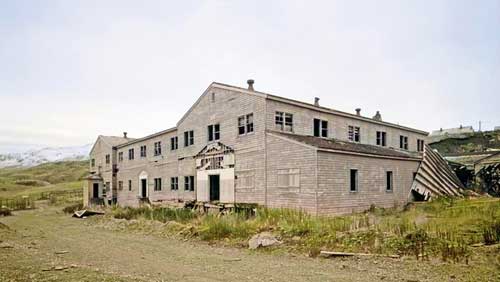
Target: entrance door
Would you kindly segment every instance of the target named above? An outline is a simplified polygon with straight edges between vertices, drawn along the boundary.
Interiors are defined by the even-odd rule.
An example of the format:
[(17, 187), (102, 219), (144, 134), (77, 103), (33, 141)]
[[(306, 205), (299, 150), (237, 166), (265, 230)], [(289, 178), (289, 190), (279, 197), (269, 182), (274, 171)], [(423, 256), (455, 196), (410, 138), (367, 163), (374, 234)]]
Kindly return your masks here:
[(99, 198), (99, 184), (97, 183), (93, 183), (93, 198)]
[(147, 179), (141, 179), (141, 196), (142, 198), (146, 198), (147, 196)]
[(210, 193), (210, 201), (219, 201), (220, 199), (220, 176), (218, 175), (209, 175)]

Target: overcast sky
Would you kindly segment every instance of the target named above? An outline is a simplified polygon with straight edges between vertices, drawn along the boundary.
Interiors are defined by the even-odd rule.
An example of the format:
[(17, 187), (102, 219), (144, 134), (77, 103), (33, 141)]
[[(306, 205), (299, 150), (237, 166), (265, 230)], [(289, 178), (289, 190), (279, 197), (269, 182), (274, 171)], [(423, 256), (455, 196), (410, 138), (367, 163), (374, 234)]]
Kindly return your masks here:
[(309, 102), (318, 96), (322, 105), (349, 112), (360, 106), (363, 115), (371, 116), (379, 109), (384, 120), (425, 130), (471, 125), (477, 128), (479, 119), (483, 121), (483, 130), (500, 124), (500, 1), (421, 1), (237, 1), (38, 1), (2, 0), (0, 4), (0, 145), (39, 144), (54, 146), (80, 145), (93, 142), (98, 134), (119, 136), (125, 130), (134, 138), (172, 127), (213, 80), (245, 87), (247, 78), (254, 78), (256, 90)]

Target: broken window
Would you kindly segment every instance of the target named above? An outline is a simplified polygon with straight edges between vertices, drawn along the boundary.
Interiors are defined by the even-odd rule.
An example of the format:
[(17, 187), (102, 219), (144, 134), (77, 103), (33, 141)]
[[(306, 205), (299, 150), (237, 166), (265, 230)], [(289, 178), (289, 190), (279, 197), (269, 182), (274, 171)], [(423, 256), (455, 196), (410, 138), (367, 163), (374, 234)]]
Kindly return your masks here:
[(131, 191), (132, 191), (132, 180), (128, 180), (128, 190)]
[(278, 186), (281, 187), (300, 187), (300, 170), (298, 169), (279, 169), (278, 172)]
[(105, 156), (105, 163), (108, 164), (110, 163), (110, 155), (108, 154), (106, 155)]
[(140, 146), (140, 157), (146, 157), (146, 145), (142, 145), (144, 146)]
[(400, 147), (401, 149), (408, 150), (408, 137), (406, 136), (400, 135)]
[(253, 113), (252, 113), (238, 117), (238, 131), (239, 135), (242, 135), (253, 132), (254, 128), (253, 121)]
[(154, 155), (157, 156), (162, 154), (162, 152), (161, 141), (159, 141), (154, 143)]
[(171, 190), (178, 190), (178, 177), (171, 177)]
[(194, 144), (194, 131), (192, 130), (190, 131), (188, 131), (184, 132), (184, 146), (187, 147)]
[(386, 146), (386, 132), (381, 131), (377, 131), (376, 134), (376, 144), (380, 146)]
[(353, 192), (357, 192), (358, 190), (358, 170), (356, 169), (351, 169), (350, 172), (350, 191)]
[(359, 142), (360, 142), (360, 127), (354, 126), (348, 126), (348, 138), (350, 141)]
[(178, 148), (178, 137), (176, 136), (174, 137), (172, 137), (171, 140), (171, 150), (177, 150)]
[(276, 112), (275, 117), (275, 124), (277, 129), (280, 130), (289, 132), (293, 132), (293, 114), (289, 113), (280, 112)]
[(123, 161), (123, 152), (119, 152), (118, 155), (118, 161), (121, 162)]
[(129, 148), (128, 154), (129, 160), (134, 160), (134, 150), (132, 147), (130, 150)]
[(184, 187), (185, 191), (194, 191), (194, 176), (185, 176), (184, 179)]
[(154, 178), (154, 191), (161, 191), (162, 189), (162, 179), (160, 178)]
[(420, 139), (417, 139), (417, 151), (419, 152), (423, 152), (424, 150), (424, 140)]
[(209, 125), (208, 128), (208, 141), (216, 141), (220, 139), (220, 125), (218, 124), (214, 124), (216, 125)]
[(386, 174), (386, 191), (392, 191), (393, 189), (393, 172), (391, 171), (387, 171)]
[(328, 137), (328, 121), (324, 120), (316, 119), (313, 120), (314, 128), (314, 136), (319, 137)]

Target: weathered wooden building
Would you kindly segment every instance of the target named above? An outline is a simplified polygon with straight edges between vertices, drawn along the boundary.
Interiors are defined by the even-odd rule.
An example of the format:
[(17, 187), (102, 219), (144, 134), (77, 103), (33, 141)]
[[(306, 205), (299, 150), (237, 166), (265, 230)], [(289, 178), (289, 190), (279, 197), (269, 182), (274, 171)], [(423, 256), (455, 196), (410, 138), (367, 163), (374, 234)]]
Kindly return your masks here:
[[(103, 201), (107, 203), (116, 202), (121, 205), (136, 206), (142, 203), (161, 204), (165, 202), (195, 200), (202, 202), (245, 203), (254, 203), (270, 207), (299, 208), (315, 214), (334, 214), (365, 210), (372, 205), (386, 207), (403, 204), (411, 199), (411, 190), (419, 170), (426, 144), (427, 132), (383, 121), (378, 111), (372, 118), (362, 116), (359, 108), (354, 115), (320, 106), (319, 99), (310, 104), (256, 91), (253, 87), (253, 80), (248, 80), (248, 89), (213, 82), (174, 127), (145, 137), (136, 139), (100, 136), (90, 155), (90, 168), (91, 174), (85, 195), (88, 203)], [(443, 182), (435, 185), (449, 185)]]

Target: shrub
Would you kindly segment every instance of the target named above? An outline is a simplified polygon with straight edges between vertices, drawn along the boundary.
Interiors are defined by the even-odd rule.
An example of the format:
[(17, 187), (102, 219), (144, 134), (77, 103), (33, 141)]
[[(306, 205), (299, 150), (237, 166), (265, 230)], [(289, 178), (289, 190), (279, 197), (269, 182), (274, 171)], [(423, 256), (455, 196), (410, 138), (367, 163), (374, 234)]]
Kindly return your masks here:
[(484, 243), (488, 245), (494, 244), (500, 242), (500, 221), (495, 221), (483, 227), (482, 232)]
[(12, 215), (11, 210), (5, 207), (0, 207), (0, 216), (10, 216)]

